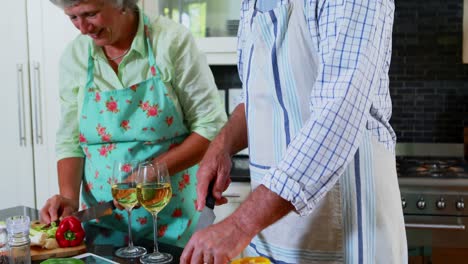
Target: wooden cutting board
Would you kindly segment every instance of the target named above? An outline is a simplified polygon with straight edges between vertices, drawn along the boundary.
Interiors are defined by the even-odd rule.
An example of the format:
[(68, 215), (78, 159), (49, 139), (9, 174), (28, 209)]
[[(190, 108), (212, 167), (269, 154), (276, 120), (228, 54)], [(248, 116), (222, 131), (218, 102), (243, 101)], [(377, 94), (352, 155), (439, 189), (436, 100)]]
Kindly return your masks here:
[(38, 260), (42, 260), (52, 258), (57, 258), (74, 256), (86, 252), (86, 246), (84, 243), (80, 245), (75, 247), (60, 248), (54, 249), (45, 249), (38, 247), (32, 246), (31, 249), (31, 258), (33, 261)]

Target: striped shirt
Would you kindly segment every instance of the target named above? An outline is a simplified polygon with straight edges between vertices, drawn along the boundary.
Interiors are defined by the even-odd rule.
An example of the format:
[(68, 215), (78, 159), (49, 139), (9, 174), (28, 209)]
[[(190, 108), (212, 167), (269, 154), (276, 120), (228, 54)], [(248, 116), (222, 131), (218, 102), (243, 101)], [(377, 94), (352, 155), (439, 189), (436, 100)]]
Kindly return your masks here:
[[(393, 1), (338, 0), (330, 1), (304, 0), (305, 17), (313, 46), (318, 59), (318, 69), (316, 81), (310, 84), (309, 103), (310, 116), (296, 134), (287, 143), (287, 148), (279, 162), (269, 169), (262, 182), (266, 187), (292, 202), (302, 216), (311, 213), (319, 201), (333, 185), (352, 159), (362, 139), (363, 132), (367, 130), (393, 153), (397, 137), (389, 124), (392, 106), (390, 97), (388, 73), (391, 55), (391, 34), (393, 22)], [(244, 34), (251, 25), (248, 15), (249, 11), (257, 1), (257, 9), (265, 8), (261, 1), (244, 0), (242, 4), (238, 48), (239, 59), (238, 64), (239, 71), (245, 87), (246, 76), (242, 76), (250, 66), (244, 55), (251, 51), (245, 45), (248, 34)], [(291, 0), (281, 0), (278, 5), (288, 4)], [(284, 85), (281, 94), (287, 94), (288, 86)], [(305, 68), (303, 74), (308, 74)]]

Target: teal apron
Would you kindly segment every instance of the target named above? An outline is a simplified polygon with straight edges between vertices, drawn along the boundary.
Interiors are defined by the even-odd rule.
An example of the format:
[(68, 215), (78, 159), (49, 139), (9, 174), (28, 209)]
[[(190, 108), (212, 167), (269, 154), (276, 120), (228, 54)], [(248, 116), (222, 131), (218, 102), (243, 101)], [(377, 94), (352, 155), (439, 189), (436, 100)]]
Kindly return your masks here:
[[(145, 17), (146, 44), (148, 49), (148, 59), (151, 71), (151, 78), (124, 89), (105, 91), (101, 91), (94, 83), (94, 62), (90, 52), (88, 60), (88, 74), (83, 105), (80, 120), (80, 143), (86, 156), (85, 161), (85, 171), (82, 190), (82, 207), (86, 208), (112, 199), (111, 190), (111, 181), (113, 161), (136, 159), (142, 161), (154, 158), (167, 151), (172, 147), (182, 143), (190, 132), (184, 124), (183, 119), (170, 97), (165, 85), (161, 79), (150, 42), (147, 17)], [(171, 182), (173, 190), (173, 196), (170, 202), (158, 215), (158, 233), (159, 241), (183, 247), (187, 242), (193, 232), (200, 214), (195, 210), (196, 190), (196, 173), (198, 166), (194, 166), (188, 169), (171, 176)], [(132, 210), (132, 227), (134, 236), (152, 238), (152, 217), (143, 207)], [(115, 210), (112, 215), (101, 218), (99, 224), (124, 231), (128, 229), (127, 212)]]

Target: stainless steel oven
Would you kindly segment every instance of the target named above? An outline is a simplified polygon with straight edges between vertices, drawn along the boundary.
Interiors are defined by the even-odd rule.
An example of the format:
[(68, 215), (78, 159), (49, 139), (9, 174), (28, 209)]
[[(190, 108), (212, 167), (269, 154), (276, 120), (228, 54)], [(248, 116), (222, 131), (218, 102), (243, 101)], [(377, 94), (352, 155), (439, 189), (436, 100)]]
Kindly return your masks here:
[[(421, 264), (432, 263), (458, 263), (446, 258), (456, 258), (458, 256), (450, 256), (451, 252), (460, 252), (468, 256), (468, 165), (460, 158), (397, 157), (397, 167), (408, 242), (409, 254), (412, 260), (417, 259)], [(461, 263), (468, 263), (468, 259), (464, 258)]]

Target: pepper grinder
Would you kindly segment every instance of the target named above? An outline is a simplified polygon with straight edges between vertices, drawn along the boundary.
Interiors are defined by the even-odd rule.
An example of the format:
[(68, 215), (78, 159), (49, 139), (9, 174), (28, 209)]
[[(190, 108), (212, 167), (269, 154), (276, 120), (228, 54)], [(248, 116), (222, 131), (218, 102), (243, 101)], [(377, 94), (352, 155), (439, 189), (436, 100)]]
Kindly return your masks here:
[(8, 264), (9, 249), (8, 246), (8, 239), (6, 225), (2, 224), (0, 224), (0, 264)]
[(9, 264), (31, 264), (30, 245), (29, 231), (30, 227), (30, 218), (27, 216), (15, 216), (9, 217), (6, 221), (8, 234), (8, 245), (10, 249), (9, 260)]

